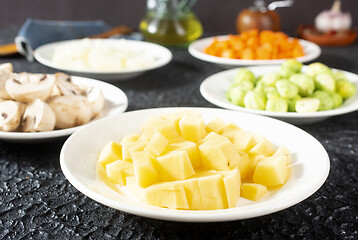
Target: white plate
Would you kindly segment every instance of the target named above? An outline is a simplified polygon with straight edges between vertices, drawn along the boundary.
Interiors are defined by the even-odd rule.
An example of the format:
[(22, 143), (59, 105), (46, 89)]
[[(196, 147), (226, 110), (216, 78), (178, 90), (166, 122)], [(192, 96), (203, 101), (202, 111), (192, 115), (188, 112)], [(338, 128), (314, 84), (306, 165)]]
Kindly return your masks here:
[[(81, 77), (72, 76), (72, 79), (75, 84), (91, 87), (89, 86), (95, 86), (100, 87), (105, 98), (105, 104), (103, 109), (100, 115), (90, 121), (92, 122), (115, 114), (122, 113), (126, 110), (128, 105), (128, 101), (127, 97), (124, 92), (120, 89), (110, 84), (97, 80)], [(43, 132), (35, 132), (31, 133), (27, 132), (4, 132), (0, 131), (0, 139), (17, 142), (39, 142), (57, 138), (67, 136), (71, 134), (81, 128), (87, 124), (79, 126), (65, 129)]]
[[(263, 115), (276, 118), (293, 124), (306, 124), (318, 122), (332, 116), (339, 115), (358, 110), (358, 93), (344, 102), (339, 108), (331, 110), (308, 113), (286, 112), (274, 112), (250, 109), (235, 105), (228, 100), (226, 96), (227, 91), (234, 81), (234, 77), (238, 70), (238, 68), (220, 72), (213, 75), (204, 80), (201, 85), (200, 88), (201, 95), (208, 101), (215, 105), (228, 109), (251, 113)], [(256, 77), (265, 73), (279, 71), (280, 66), (256, 66), (252, 67), (246, 67), (254, 73)], [(349, 80), (355, 83), (358, 90), (358, 75), (345, 71), (341, 71), (347, 76)], [(303, 66), (303, 73), (305, 68), (307, 66)]]
[[(236, 66), (262, 65), (282, 64), (286, 59), (268, 60), (253, 60), (235, 59), (223, 58), (214, 56), (204, 53), (205, 48), (209, 46), (213, 42), (214, 38), (216, 38), (219, 40), (226, 40), (229, 36), (217, 36), (217, 37), (210, 37), (198, 40), (190, 44), (188, 49), (190, 54), (195, 57), (201, 60), (208, 62), (214, 63), (221, 66), (225, 68), (232, 68)], [(316, 58), (321, 54), (321, 50), (319, 46), (311, 42), (304, 40), (299, 39), (300, 43), (303, 47), (306, 55), (295, 59), (301, 62), (307, 62), (312, 60)]]
[(158, 115), (172, 111), (177, 111), (183, 108), (160, 108), (128, 112), (95, 122), (81, 129), (69, 137), (61, 150), (60, 159), (61, 168), (65, 176), (76, 189), (96, 201), (113, 208), (136, 215), (163, 220), (193, 222), (212, 222), (227, 221), (251, 218), (276, 212), (296, 204), (307, 198), (320, 188), (328, 176), (330, 164), (328, 155), (324, 148), (314, 137), (294, 126), (278, 120), (262, 116), (221, 109), (203, 108), (187, 108), (201, 113), (206, 123), (218, 116), (225, 121), (234, 123), (246, 130), (260, 134), (278, 146), (286, 146), (293, 155), (296, 163), (293, 167), (293, 172), (285, 185), (275, 193), (257, 202), (239, 200), (239, 206), (234, 208), (219, 210), (196, 211), (190, 210), (173, 210), (146, 205), (112, 190), (107, 186), (99, 182), (96, 175), (96, 164), (99, 152), (110, 140), (118, 140), (126, 134), (140, 131), (140, 126), (149, 115)]
[[(75, 75), (109, 81), (117, 81), (124, 80), (135, 77), (147, 71), (161, 67), (165, 65), (171, 61), (172, 55), (170, 51), (166, 48), (156, 44), (140, 41), (130, 40), (126, 40), (126, 46), (139, 50), (143, 50), (153, 56), (154, 62), (147, 67), (139, 69), (133, 70), (108, 71), (88, 70), (78, 70), (75, 68), (67, 67), (57, 64), (52, 61), (55, 49), (55, 48), (60, 47), (66, 47), (66, 45), (74, 43), (83, 40), (71, 40), (67, 41), (64, 41), (47, 44), (42, 46), (38, 48), (34, 51), (34, 56), (37, 61), (49, 67), (53, 68), (70, 73), (70, 74)], [(118, 44), (123, 40), (119, 39), (96, 39), (96, 41), (100, 41), (104, 44)]]

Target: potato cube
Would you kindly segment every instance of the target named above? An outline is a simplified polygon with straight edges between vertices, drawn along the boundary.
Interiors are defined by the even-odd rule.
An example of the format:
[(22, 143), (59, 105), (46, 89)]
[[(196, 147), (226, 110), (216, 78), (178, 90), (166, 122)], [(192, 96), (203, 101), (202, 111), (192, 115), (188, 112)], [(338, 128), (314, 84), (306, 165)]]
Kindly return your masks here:
[(144, 123), (142, 126), (142, 132), (148, 136), (148, 138), (152, 138), (155, 133), (158, 132), (163, 135), (166, 139), (170, 140), (174, 138), (177, 138), (178, 136), (174, 122), (166, 119), (164, 119), (160, 116), (154, 115), (155, 116), (150, 116)]
[[(202, 166), (207, 169), (224, 170), (228, 170), (237, 167), (240, 161), (240, 157), (238, 153), (235, 149), (231, 141), (213, 132), (208, 135), (213, 135), (213, 137), (208, 137), (206, 141), (205, 141), (199, 146), (199, 150), (202, 162)], [(215, 138), (218, 140), (209, 140)]]
[(200, 210), (202, 207), (202, 203), (198, 181), (196, 178), (189, 178), (191, 179), (181, 180), (184, 188), (188, 204), (190, 210)]
[(119, 143), (114, 141), (110, 141), (110, 142), (106, 144), (106, 145), (101, 151), (99, 157), (99, 162), (104, 166), (112, 162), (122, 159), (122, 147)]
[(160, 177), (158, 173), (155, 168), (154, 161), (154, 159), (147, 152), (143, 151), (138, 151), (136, 152), (132, 152), (132, 158), (134, 166), (136, 181), (139, 186), (144, 188), (149, 186), (159, 181), (160, 181)]
[(274, 156), (287, 155), (286, 162), (287, 165), (290, 165), (292, 161), (291, 153), (290, 152), (286, 147), (282, 146), (280, 146), (272, 156)]
[(136, 133), (132, 134), (130, 134), (123, 137), (120, 143), (122, 145), (128, 143), (133, 143), (137, 141), (140, 137), (140, 134)]
[(253, 170), (251, 163), (251, 162), (247, 153), (243, 152), (238, 152), (239, 156), (240, 156), (240, 160), (238, 164), (238, 166), (240, 173), (241, 179), (247, 179), (251, 177)]
[(256, 144), (248, 153), (252, 155), (263, 155), (266, 157), (268, 157), (272, 155), (275, 151), (275, 146), (269, 141), (265, 138), (264, 138)]
[(157, 157), (164, 151), (169, 142), (169, 140), (164, 137), (160, 132), (156, 132), (153, 136), (149, 141), (147, 145), (145, 146), (144, 151), (146, 151), (152, 155), (152, 157), (156, 158)]
[(237, 150), (243, 152), (247, 152), (252, 148), (255, 146), (256, 142), (254, 138), (252, 133), (244, 131), (239, 131), (233, 138), (232, 142)]
[(182, 111), (170, 112), (172, 113), (163, 114), (162, 117), (164, 119), (169, 120), (174, 122), (177, 133), (180, 135), (180, 130), (179, 123), (180, 119), (184, 116), (194, 116), (200, 118), (201, 118), (201, 114), (198, 112), (190, 110), (180, 110)]
[(194, 142), (188, 141), (187, 141), (183, 139), (182, 141), (174, 142), (167, 145), (166, 150), (169, 151), (186, 151), (189, 157), (191, 163), (194, 169), (198, 168), (202, 165), (201, 162), (199, 151), (197, 146)]
[(228, 203), (225, 190), (225, 186), (221, 174), (217, 174), (213, 175), (205, 176), (198, 178), (198, 182), (202, 201), (202, 206), (201, 210), (206, 210), (223, 209), (228, 208)]
[(172, 181), (185, 179), (195, 174), (195, 172), (190, 161), (188, 154), (186, 151), (172, 151), (156, 158), (156, 168), (160, 176), (161, 180), (166, 181)]
[(241, 187), (241, 183), (240, 172), (237, 168), (229, 171), (220, 171), (218, 172), (222, 175), (225, 188), (225, 190), (229, 208), (236, 207), (238, 200), (240, 197)]
[(239, 134), (240, 131), (242, 131), (240, 127), (239, 128), (236, 124), (232, 123), (227, 124), (225, 127), (224, 127), (221, 135), (227, 138), (231, 141), (233, 141), (235, 136)]
[(222, 120), (219, 118), (217, 118), (209, 122), (206, 126), (206, 131), (210, 133), (211, 132), (213, 131), (214, 132), (218, 134), (222, 134), (223, 130), (226, 126), (226, 123)]
[(206, 135), (205, 123), (201, 117), (188, 116), (184, 116), (180, 119), (179, 124), (180, 129), (181, 133), (181, 136), (186, 140), (191, 141), (196, 143), (197, 142), (204, 138)]
[(250, 183), (243, 183), (242, 188), (242, 197), (248, 199), (252, 201), (257, 201), (261, 199), (268, 191), (266, 187), (260, 184)]
[(279, 185), (283, 184), (287, 181), (289, 173), (289, 172), (286, 161), (287, 155), (282, 155), (278, 156), (274, 156), (265, 158), (257, 162), (253, 177), (254, 183), (262, 184), (263, 185), (267, 187)]
[(154, 184), (150, 186), (144, 190), (144, 201), (148, 204), (160, 207), (163, 207), (171, 209), (189, 209), (189, 206), (187, 200), (185, 191), (181, 181), (175, 181), (173, 182), (162, 182)]
[(133, 176), (134, 176), (134, 172), (133, 163), (127, 161), (121, 160), (117, 160), (117, 161), (110, 163), (106, 165), (106, 170), (107, 178), (111, 181), (117, 184), (124, 185), (126, 185), (126, 177)]

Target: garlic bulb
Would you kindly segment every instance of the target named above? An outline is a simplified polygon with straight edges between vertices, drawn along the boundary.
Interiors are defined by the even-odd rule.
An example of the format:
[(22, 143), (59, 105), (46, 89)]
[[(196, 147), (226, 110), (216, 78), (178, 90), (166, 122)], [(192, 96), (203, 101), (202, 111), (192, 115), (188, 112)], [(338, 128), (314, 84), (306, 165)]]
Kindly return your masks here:
[(343, 13), (340, 8), (341, 2), (340, 0), (335, 0), (335, 1), (331, 9), (323, 11), (316, 17), (315, 21), (315, 25), (317, 30), (322, 32), (337, 31), (342, 31), (349, 30), (351, 26), (352, 22), (352, 19), (350, 13)]

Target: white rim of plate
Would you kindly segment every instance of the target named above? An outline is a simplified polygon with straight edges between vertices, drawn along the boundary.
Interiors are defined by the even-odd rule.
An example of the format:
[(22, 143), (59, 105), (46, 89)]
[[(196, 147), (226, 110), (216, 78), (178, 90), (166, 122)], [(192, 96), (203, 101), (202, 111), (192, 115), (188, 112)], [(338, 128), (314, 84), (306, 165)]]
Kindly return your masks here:
[[(120, 107), (115, 111), (109, 115), (98, 119), (93, 119), (88, 123), (83, 125), (70, 128), (43, 132), (6, 132), (0, 131), (0, 139), (17, 140), (29, 140), (53, 138), (62, 137), (67, 136), (82, 128), (87, 125), (99, 120), (101, 120), (112, 115), (125, 112), (128, 106), (128, 99), (125, 93), (119, 88), (111, 84), (102, 81), (84, 77), (75, 76), (71, 76), (74, 82), (79, 81), (83, 84), (83, 82), (91, 81), (89, 82), (93, 83), (88, 85), (94, 85), (115, 89), (117, 93), (117, 98), (124, 100)], [(105, 95), (105, 99), (108, 100)]]
[[(69, 137), (63, 146), (60, 155), (60, 165), (63, 172), (68, 181), (79, 191), (88, 197), (102, 204), (127, 213), (149, 218), (169, 221), (192, 222), (219, 222), (240, 220), (262, 216), (277, 212), (292, 206), (306, 199), (316, 192), (324, 183), (329, 175), (330, 163), (328, 154), (320, 142), (311, 135), (303, 130), (295, 126), (282, 121), (264, 116), (247, 113), (237, 112), (231, 110), (211, 108), (183, 108), (177, 107), (173, 108), (163, 108), (139, 110), (123, 113), (126, 114), (132, 114), (141, 111), (148, 111), (175, 110), (184, 109), (209, 111), (213, 110), (218, 112), (219, 117), (219, 112), (226, 111), (234, 112), (238, 114), (249, 115), (255, 118), (263, 119), (276, 124), (282, 124), (282, 126), (292, 128), (309, 138), (316, 143), (318, 147), (317, 151), (321, 151), (324, 157), (325, 166), (322, 166), (321, 178), (311, 186), (310, 190), (298, 196), (290, 197), (283, 203), (277, 206), (271, 206), (263, 211), (260, 207), (263, 203), (255, 203), (257, 208), (246, 212), (245, 209), (239, 210), (240, 207), (216, 210), (182, 210), (164, 209), (164, 211), (158, 211), (158, 209), (163, 210), (163, 208), (148, 206), (148, 208), (133, 208), (124, 203), (105, 197), (81, 183), (71, 172), (67, 166), (64, 157), (64, 153), (72, 138), (76, 136), (86, 129), (81, 129)], [(98, 124), (102, 121), (107, 121), (104, 119), (91, 124), (91, 125)], [(155, 112), (152, 114), (159, 114)]]
[[(208, 92), (207, 87), (211, 82), (224, 76), (230, 73), (236, 72), (240, 68), (231, 69), (219, 72), (210, 76), (203, 81), (200, 86), (200, 92), (203, 97), (209, 102), (217, 106), (227, 109), (263, 115), (272, 117), (293, 118), (310, 118), (329, 117), (343, 114), (352, 112), (358, 110), (358, 103), (354, 105), (344, 104), (340, 107), (332, 110), (320, 111), (309, 113), (285, 112), (274, 112), (259, 110), (250, 109), (236, 105), (227, 100), (224, 102), (214, 97)], [(357, 85), (358, 89), (358, 75), (353, 73), (337, 69), (331, 68), (332, 70), (339, 71), (343, 72), (345, 74), (355, 78), (357, 80), (349, 80)], [(257, 66), (247, 67), (248, 69), (252, 69), (267, 68), (267, 69), (280, 67), (276, 65), (266, 65), (264, 66)], [(347, 99), (348, 104), (351, 99)]]
[[(37, 48), (34, 52), (34, 56), (37, 61), (44, 65), (52, 68), (70, 72), (77, 73), (101, 74), (105, 74), (105, 75), (134, 73), (147, 71), (159, 68), (169, 63), (172, 59), (172, 54), (170, 50), (160, 45), (152, 43), (142, 41), (132, 40), (125, 40), (127, 45), (138, 46), (142, 46), (145, 48), (153, 48), (157, 52), (161, 53), (159, 58), (155, 62), (153, 65), (148, 66), (144, 68), (136, 69), (128, 69), (117, 71), (111, 71), (87, 70), (80, 70), (75, 68), (65, 67), (55, 63), (50, 59), (43, 56), (44, 52), (49, 51), (53, 51), (56, 46), (64, 45), (75, 42), (81, 41), (83, 39), (77, 39), (75, 40), (71, 40), (56, 42), (51, 43), (43, 45)], [(114, 42), (123, 41), (123, 39), (93, 39), (106, 42)]]
[[(234, 66), (249, 65), (265, 65), (280, 64), (287, 59), (260, 60), (253, 60), (235, 59), (223, 58), (210, 55), (203, 52), (204, 48), (205, 48), (211, 44), (214, 38), (221, 40), (225, 40), (229, 37), (226, 35), (219, 36), (211, 37), (201, 39), (193, 42), (189, 46), (188, 50), (191, 55), (201, 60), (209, 62), (218, 64)], [(296, 58), (299, 62), (307, 62), (317, 58), (321, 53), (321, 48), (316, 44), (303, 39), (299, 39), (301, 44), (308, 53), (304, 56)]]

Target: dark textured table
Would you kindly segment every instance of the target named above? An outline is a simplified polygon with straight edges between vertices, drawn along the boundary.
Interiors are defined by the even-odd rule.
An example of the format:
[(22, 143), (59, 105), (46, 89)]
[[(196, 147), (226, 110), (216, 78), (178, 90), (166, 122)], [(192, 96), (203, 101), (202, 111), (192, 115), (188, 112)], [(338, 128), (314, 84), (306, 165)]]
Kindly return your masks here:
[[(319, 123), (300, 127), (318, 139), (326, 149), (330, 157), (331, 169), (327, 181), (315, 194), (293, 207), (265, 216), (247, 220), (217, 223), (187, 223), (169, 222), (144, 218), (118, 211), (100, 204), (88, 198), (74, 188), (65, 178), (59, 166), (59, 155), (64, 139), (38, 144), (23, 144), (0, 141), (0, 239), (118, 239), (296, 239), (358, 239), (358, 111), (356, 112), (331, 118)], [(128, 111), (147, 108), (186, 106), (215, 107), (202, 98), (199, 92), (200, 82), (212, 74), (223, 70), (213, 65), (197, 60), (190, 56), (186, 49), (171, 49), (174, 56), (172, 62), (166, 66), (125, 82), (113, 83), (127, 94), (129, 101)], [(339, 48), (324, 48), (321, 56), (318, 60), (332, 67), (358, 73), (358, 42), (354, 46)], [(8, 58), (0, 58), (0, 63), (13, 62), (15, 71), (44, 72), (52, 73), (55, 71), (36, 62), (29, 63), (19, 55)], [(16, 33), (17, 27), (0, 28), (0, 44), (12, 41)]]

